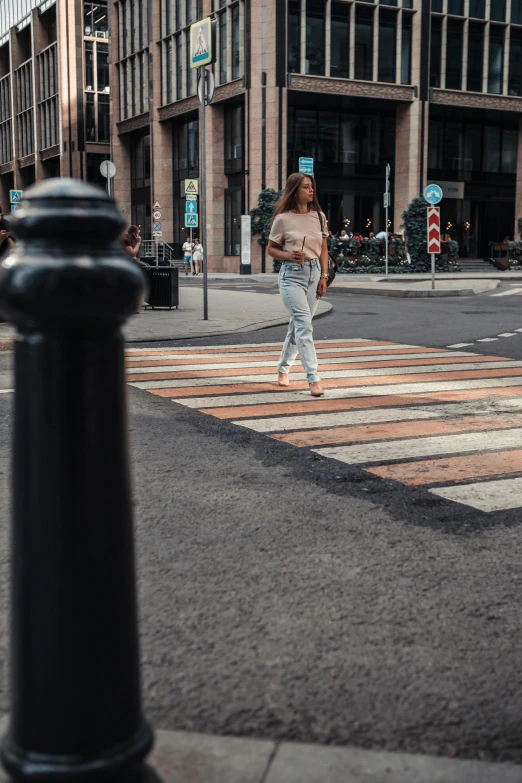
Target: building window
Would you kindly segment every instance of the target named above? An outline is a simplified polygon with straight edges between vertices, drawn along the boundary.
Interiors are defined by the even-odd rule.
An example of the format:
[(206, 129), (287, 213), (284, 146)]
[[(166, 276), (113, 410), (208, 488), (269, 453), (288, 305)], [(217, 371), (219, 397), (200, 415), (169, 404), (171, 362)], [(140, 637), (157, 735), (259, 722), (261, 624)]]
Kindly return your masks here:
[(97, 83), (97, 90), (100, 92), (109, 92), (109, 64), (108, 59), (109, 55), (108, 50), (108, 44), (102, 43), (97, 43), (96, 48)]
[(469, 16), (471, 17), (483, 19), (485, 18), (485, 0), (470, 0), (469, 11)]
[(404, 11), (402, 17), (401, 50), (401, 84), (411, 84), (411, 72), (412, 50), (412, 14), (404, 13)]
[(483, 86), (484, 37), (484, 24), (469, 22), (468, 53), (467, 80), (467, 91), (482, 92)]
[(464, 0), (448, 0), (448, 14), (462, 16), (464, 12)]
[(241, 216), (243, 212), (243, 187), (233, 187), (225, 189), (225, 245), (224, 252), (225, 256), (239, 256), (241, 251)]
[(503, 68), (505, 28), (494, 25), (490, 25), (489, 48), (488, 83), (488, 93), (499, 94), (502, 92)]
[(186, 37), (185, 41), (186, 79), (186, 91), (187, 97), (195, 93), (194, 84), (194, 70), (190, 66), (191, 59), (190, 46), (190, 32), (191, 31), (187, 30), (185, 35)]
[(505, 20), (506, 4), (506, 0), (491, 0), (490, 19), (495, 21), (504, 22)]
[(438, 88), (441, 86), (441, 70), (442, 48), (442, 19), (439, 17), (432, 17), (431, 22), (431, 41), (430, 64), (430, 86)]
[(355, 79), (371, 81), (373, 77), (373, 10), (367, 9), (357, 5), (356, 10), (355, 35)]
[(350, 14), (350, 7), (347, 3), (333, 2), (331, 13), (331, 55), (330, 76), (340, 78), (349, 78)]
[(244, 171), (244, 108), (242, 104), (234, 106), (225, 107), (225, 174), (231, 174)]
[(231, 54), (232, 58), (232, 79), (237, 79), (240, 75), (240, 41), (239, 18), (239, 5), (235, 5), (231, 10), (232, 16), (232, 50)]
[(96, 142), (95, 109), (94, 93), (86, 93), (86, 105), (85, 103), (86, 111), (85, 115), (86, 137), (87, 142)]
[(85, 41), (84, 49), (85, 61), (84, 71), (85, 89), (89, 91), (94, 91), (94, 46), (92, 41)]
[(107, 179), (100, 173), (100, 164), (105, 160), (110, 160), (110, 154), (96, 153), (86, 153), (86, 180), (102, 187), (106, 190), (107, 184)]
[(512, 0), (511, 5), (511, 23), (516, 24), (522, 24), (522, 0)]
[(495, 173), (499, 171), (500, 167), (501, 141), (501, 133), (499, 127), (490, 127), (486, 126), (484, 129), (484, 142), (483, 165), (483, 171)]
[(179, 100), (182, 98), (182, 39), (180, 33), (176, 38), (176, 99)]
[(508, 89), (509, 95), (518, 96), (522, 96), (522, 30), (514, 28), (511, 31), (510, 55), (509, 64), (509, 74)]
[(518, 135), (517, 130), (505, 129), (502, 130), (502, 152), (501, 169), (502, 173), (516, 174), (517, 170)]
[(199, 145), (198, 122), (196, 119), (187, 123), (187, 144), (188, 166), (188, 170), (196, 170), (199, 166)]
[(432, 0), (432, 11), (435, 13), (442, 13), (443, 9), (442, 0)]
[(325, 5), (324, 0), (306, 0), (306, 73), (316, 75), (324, 75), (325, 70)]
[(324, 166), (329, 167), (337, 165), (339, 157), (339, 117), (337, 112), (322, 111), (320, 117), (318, 131), (317, 158), (318, 162)]
[(288, 70), (291, 74), (300, 72), (300, 0), (288, 0)]
[(219, 47), (220, 51), (219, 56), (220, 80), (220, 84), (224, 84), (227, 80), (227, 36), (226, 11), (219, 16)]
[(107, 0), (97, 0), (94, 2), (89, 2), (89, 0), (84, 0), (84, 35), (95, 37), (108, 38), (108, 13)]
[(459, 20), (448, 19), (447, 24), (447, 44), (446, 67), (446, 89), (462, 90), (462, 62), (463, 40), (463, 22)]
[(108, 142), (110, 138), (109, 96), (105, 94), (100, 94), (97, 96), (98, 106), (98, 142)]
[(396, 12), (379, 9), (379, 16), (378, 67), (378, 81), (392, 83), (396, 81), (396, 49), (397, 27), (397, 17)]

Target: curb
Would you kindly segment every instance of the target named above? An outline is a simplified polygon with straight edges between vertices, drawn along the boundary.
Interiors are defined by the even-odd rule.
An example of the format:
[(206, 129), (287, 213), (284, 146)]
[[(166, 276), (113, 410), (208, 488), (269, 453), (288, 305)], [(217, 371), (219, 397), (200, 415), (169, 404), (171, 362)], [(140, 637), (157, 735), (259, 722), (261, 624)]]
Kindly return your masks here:
[[(181, 335), (136, 337), (124, 339), (126, 344), (140, 343), (171, 342), (194, 339), (211, 338), (215, 336), (220, 336), (231, 335), (245, 332), (262, 330), (272, 328), (278, 326), (284, 326), (288, 324), (288, 318), (284, 319), (276, 319), (272, 321), (265, 321), (258, 324), (251, 324), (232, 330), (228, 329), (216, 331), (210, 333), (206, 332), (195, 334), (190, 333)], [(7, 352), (12, 350), (15, 338), (0, 338), (0, 352)], [(313, 317), (315, 321), (331, 313), (333, 306), (330, 302), (325, 302), (329, 307)]]

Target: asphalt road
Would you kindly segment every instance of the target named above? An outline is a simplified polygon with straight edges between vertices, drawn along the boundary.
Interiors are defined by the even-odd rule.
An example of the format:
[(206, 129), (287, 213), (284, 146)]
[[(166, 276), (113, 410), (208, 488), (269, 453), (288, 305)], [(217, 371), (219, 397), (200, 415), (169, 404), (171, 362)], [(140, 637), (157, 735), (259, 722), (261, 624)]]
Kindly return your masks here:
[[(144, 697), (147, 714), (157, 727), (300, 740), (466, 757), (522, 761), (522, 694), (520, 673), (522, 573), (522, 535), (518, 510), (485, 515), (434, 497), (421, 487), (405, 487), (258, 434), (133, 388), (129, 390), (139, 577)], [(358, 337), (445, 346), (522, 329), (520, 297), (419, 300), (332, 294), (333, 313), (315, 323), (317, 339)], [(7, 599), (8, 442), (13, 395), (0, 393), (0, 648), (5, 662)], [(284, 327), (233, 336), (183, 342), (190, 345), (271, 342), (284, 338)], [(521, 357), (522, 333), (490, 343), (475, 343), (470, 350), (516, 358)], [(0, 388), (10, 387), (9, 356), (0, 354)], [(1, 709), (9, 708), (5, 665), (0, 682)]]

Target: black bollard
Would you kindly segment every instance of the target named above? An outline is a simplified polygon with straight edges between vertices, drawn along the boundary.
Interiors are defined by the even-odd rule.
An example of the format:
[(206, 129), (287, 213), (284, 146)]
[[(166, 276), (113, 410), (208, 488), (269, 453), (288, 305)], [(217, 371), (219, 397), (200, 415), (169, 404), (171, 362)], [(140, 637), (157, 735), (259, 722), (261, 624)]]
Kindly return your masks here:
[(113, 200), (96, 187), (76, 180), (50, 179), (29, 188), (12, 222), (19, 242), (0, 268), (0, 311), (17, 329), (15, 349), (15, 392), (13, 479), (11, 604), (11, 684), (12, 706), (9, 728), (0, 748), (3, 766), (15, 781), (128, 781), (137, 774), (153, 743), (153, 733), (141, 714), (139, 658), (130, 479), (129, 474), (122, 324), (141, 304), (144, 282), (140, 268), (127, 258), (118, 240), (124, 224)]

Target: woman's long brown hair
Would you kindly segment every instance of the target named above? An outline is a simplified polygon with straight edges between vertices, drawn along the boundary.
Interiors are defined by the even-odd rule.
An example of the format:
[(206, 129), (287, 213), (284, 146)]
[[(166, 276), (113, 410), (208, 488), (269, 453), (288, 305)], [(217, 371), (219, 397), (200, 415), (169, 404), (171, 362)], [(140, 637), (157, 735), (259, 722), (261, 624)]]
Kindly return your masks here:
[(316, 183), (313, 176), (299, 173), (292, 173), (287, 180), (284, 192), (276, 204), (275, 210), (271, 220), (271, 224), (279, 214), (298, 209), (297, 192), (299, 187), (305, 177), (311, 181), (313, 188), (313, 200), (308, 206), (308, 211), (317, 211), (318, 213), (322, 211), (317, 198), (316, 187)]

